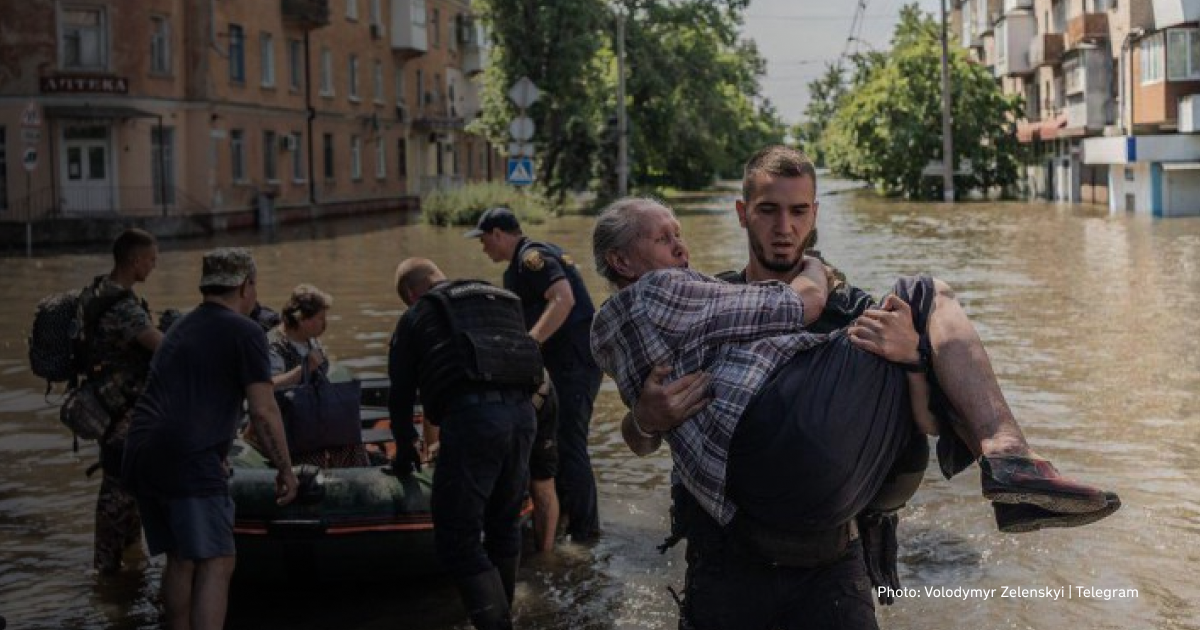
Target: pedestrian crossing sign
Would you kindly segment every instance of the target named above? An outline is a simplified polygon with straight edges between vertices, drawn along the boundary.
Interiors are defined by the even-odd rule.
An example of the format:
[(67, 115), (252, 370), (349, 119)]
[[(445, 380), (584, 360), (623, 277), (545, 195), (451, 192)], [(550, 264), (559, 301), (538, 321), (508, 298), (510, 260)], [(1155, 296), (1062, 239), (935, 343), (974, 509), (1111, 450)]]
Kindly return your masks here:
[(507, 183), (518, 186), (531, 185), (534, 180), (532, 159), (528, 157), (514, 157), (508, 159), (507, 168)]

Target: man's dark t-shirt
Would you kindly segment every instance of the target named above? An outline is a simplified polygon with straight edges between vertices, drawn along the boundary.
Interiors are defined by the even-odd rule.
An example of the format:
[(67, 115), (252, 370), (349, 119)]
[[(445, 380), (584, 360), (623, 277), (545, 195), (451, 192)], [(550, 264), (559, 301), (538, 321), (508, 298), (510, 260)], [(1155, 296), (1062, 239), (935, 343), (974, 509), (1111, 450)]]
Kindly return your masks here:
[(171, 498), (210, 496), (228, 493), (228, 482), (224, 463), (243, 412), (246, 386), (255, 383), (270, 383), (271, 377), (266, 337), (258, 323), (223, 306), (206, 302), (174, 324), (155, 354), (147, 387), (137, 404), (127, 443), (122, 475), (125, 483), (138, 495)]

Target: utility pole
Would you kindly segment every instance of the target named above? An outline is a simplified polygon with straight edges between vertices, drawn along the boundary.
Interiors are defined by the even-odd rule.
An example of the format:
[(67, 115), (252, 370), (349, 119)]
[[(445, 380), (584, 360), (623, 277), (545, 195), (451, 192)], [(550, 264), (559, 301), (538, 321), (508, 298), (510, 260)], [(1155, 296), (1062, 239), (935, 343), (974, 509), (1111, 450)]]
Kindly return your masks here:
[(618, 161), (617, 165), (618, 187), (618, 195), (624, 198), (628, 193), (628, 173), (629, 169), (628, 160), (627, 124), (625, 96), (624, 12), (618, 6), (616, 13), (617, 50), (618, 72), (617, 99)]
[(946, 0), (940, 0), (941, 14), (941, 41), (942, 117), (944, 202), (954, 202), (955, 194), (953, 177), (954, 169), (952, 132), (951, 117), (951, 105), (948, 40), (947, 35), (947, 19)]

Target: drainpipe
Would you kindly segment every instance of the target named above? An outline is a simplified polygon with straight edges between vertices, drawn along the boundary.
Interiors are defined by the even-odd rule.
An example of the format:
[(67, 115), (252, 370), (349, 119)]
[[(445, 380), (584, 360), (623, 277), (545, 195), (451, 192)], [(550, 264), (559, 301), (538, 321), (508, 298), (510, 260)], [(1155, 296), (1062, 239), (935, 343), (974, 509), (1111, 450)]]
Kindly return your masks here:
[(307, 143), (308, 148), (307, 163), (308, 169), (310, 216), (315, 215), (316, 195), (316, 181), (314, 150), (315, 145), (314, 130), (315, 109), (312, 104), (311, 91), (311, 73), (310, 30), (306, 29), (304, 33), (305, 79), (305, 92)]
[(165, 154), (167, 148), (163, 131), (162, 115), (157, 115), (157, 124), (159, 136), (159, 154), (158, 159), (159, 163), (160, 179), (159, 185), (160, 193), (160, 201), (162, 216), (167, 217), (166, 185)]

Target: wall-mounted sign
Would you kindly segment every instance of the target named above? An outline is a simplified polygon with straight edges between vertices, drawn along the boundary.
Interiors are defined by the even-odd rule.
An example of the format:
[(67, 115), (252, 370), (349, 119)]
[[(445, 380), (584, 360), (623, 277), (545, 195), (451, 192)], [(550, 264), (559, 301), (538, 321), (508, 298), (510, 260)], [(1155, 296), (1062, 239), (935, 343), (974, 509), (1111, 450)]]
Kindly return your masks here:
[(128, 79), (124, 77), (112, 76), (78, 75), (57, 75), (40, 77), (40, 88), (42, 93), (95, 93), (126, 94), (128, 90)]

